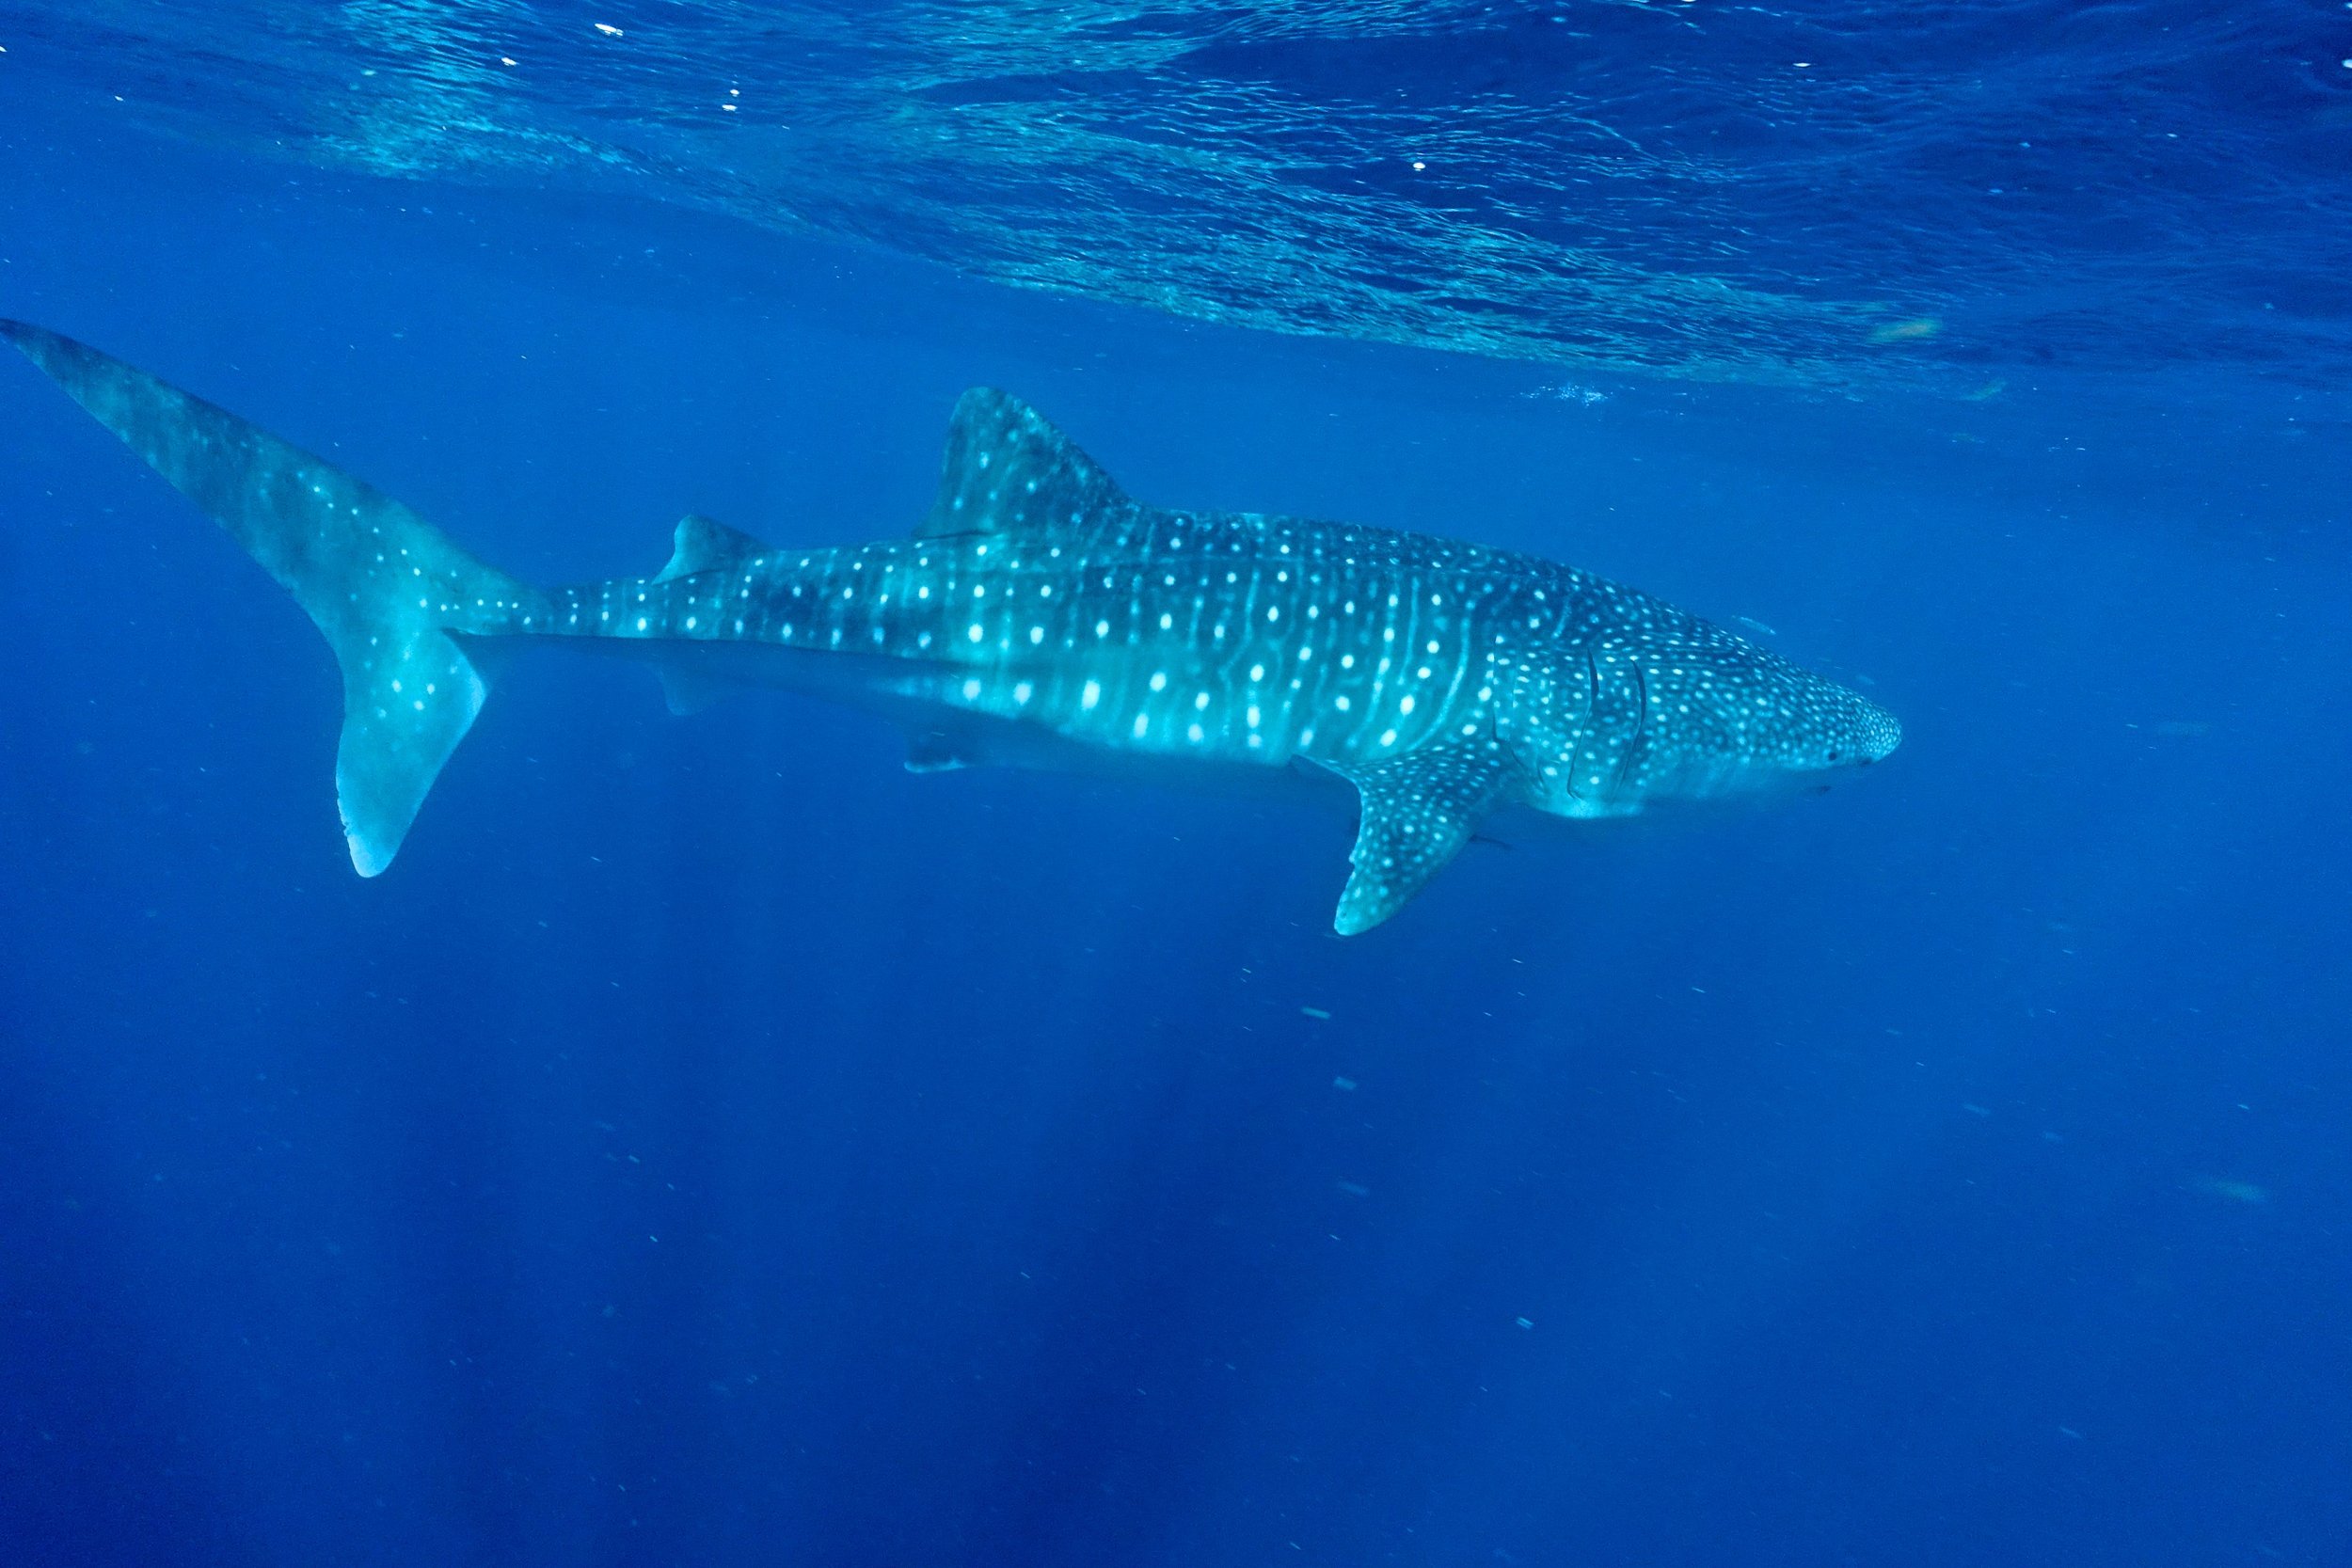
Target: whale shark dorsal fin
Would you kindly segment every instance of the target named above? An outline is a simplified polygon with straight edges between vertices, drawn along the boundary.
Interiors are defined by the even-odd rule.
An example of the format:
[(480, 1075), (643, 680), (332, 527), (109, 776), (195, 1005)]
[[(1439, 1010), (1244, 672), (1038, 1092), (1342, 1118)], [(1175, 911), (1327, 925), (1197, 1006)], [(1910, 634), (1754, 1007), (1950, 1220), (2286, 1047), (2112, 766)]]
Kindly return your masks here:
[(932, 509), (915, 531), (920, 539), (983, 534), (1037, 535), (1084, 527), (1106, 510), (1133, 505), (1115, 482), (1077, 446), (1024, 402), (997, 389), (982, 388), (967, 390), (958, 402), (950, 424), (939, 492)]
[(654, 580), (664, 582), (699, 573), (728, 568), (739, 562), (775, 552), (771, 546), (746, 533), (699, 515), (691, 514), (681, 518), (675, 531), (673, 555)]

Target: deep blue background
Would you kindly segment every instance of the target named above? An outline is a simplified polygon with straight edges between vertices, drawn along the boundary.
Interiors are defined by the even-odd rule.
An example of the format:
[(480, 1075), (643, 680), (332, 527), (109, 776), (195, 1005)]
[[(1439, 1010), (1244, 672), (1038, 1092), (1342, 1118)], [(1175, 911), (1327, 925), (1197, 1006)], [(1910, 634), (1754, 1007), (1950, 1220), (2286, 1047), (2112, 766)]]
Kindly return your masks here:
[(651, 570), (690, 508), (787, 543), (899, 532), (929, 499), (946, 406), (975, 381), (1028, 395), (1146, 499), (1340, 515), (1544, 550), (1776, 634), (1791, 656), (1870, 688), (1909, 727), (1898, 759), (1822, 798), (1474, 849), (1389, 928), (1331, 939), (1346, 823), (1275, 807), (986, 771), (913, 778), (884, 726), (776, 698), (671, 720), (643, 672), (550, 657), (514, 671), (380, 881), (350, 876), (330, 798), (337, 681), (312, 629), (227, 541), (24, 365), (0, 364), (0, 1562), (47, 1564), (2124, 1564), (2352, 1561), (2352, 1174), (2344, 823), (2347, 609), (2341, 430), (2294, 430), (2233, 382), (2036, 383), (1983, 406), (1627, 384), (1583, 407), (1527, 367), (1253, 337), (977, 286), (878, 254), (799, 245), (651, 208), (337, 181), (57, 120), (8, 128), (0, 308), (91, 340), (348, 464), (509, 569), (559, 580)]

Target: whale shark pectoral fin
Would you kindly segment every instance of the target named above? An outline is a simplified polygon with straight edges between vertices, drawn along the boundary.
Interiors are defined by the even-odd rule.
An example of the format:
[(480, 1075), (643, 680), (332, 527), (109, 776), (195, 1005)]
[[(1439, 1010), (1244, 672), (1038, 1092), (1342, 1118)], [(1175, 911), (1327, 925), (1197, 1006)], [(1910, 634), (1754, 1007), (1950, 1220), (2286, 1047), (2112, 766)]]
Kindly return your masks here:
[(1388, 920), (1458, 853), (1488, 814), (1506, 801), (1522, 782), (1521, 765), (1507, 746), (1488, 735), (1450, 746), (1364, 764), (1333, 765), (1332, 769), (1356, 784), (1362, 802), (1359, 835), (1351, 855), (1352, 873), (1339, 901), (1333, 927), (1342, 936), (1358, 934)]
[(960, 397), (951, 420), (939, 490), (932, 509), (915, 531), (918, 538), (1005, 534), (1037, 536), (1097, 523), (1104, 512), (1131, 503), (1110, 476), (1071, 440), (1024, 402), (994, 388), (975, 388)]
[(724, 568), (774, 552), (771, 546), (754, 537), (706, 516), (691, 514), (680, 519), (675, 531), (673, 555), (654, 581), (669, 581), (683, 577)]

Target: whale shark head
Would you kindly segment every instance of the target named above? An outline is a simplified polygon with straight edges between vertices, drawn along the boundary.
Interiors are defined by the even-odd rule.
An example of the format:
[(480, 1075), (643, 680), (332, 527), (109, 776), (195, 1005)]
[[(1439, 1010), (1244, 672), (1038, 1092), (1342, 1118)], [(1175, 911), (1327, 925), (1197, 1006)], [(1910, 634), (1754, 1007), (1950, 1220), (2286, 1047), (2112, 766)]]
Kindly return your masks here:
[(1902, 732), (1893, 717), (1859, 693), (1706, 624), (1681, 618), (1648, 644), (1606, 644), (1553, 672), (1542, 683), (1540, 717), (1530, 728), (1542, 808), (1570, 816), (1608, 816), (1639, 810), (1645, 803), (1769, 793), (1819, 783), (1824, 775), (1875, 762), (1897, 749)]
[[(1776, 770), (1802, 775), (1868, 765), (1892, 754), (1901, 741), (1901, 726), (1892, 715), (1853, 689), (1808, 672), (1800, 672), (1799, 716), (1767, 739), (1755, 760), (1760, 765)], [(1787, 689), (1776, 684), (1775, 696)]]
[(1826, 775), (1870, 765), (1891, 754), (1901, 742), (1901, 727), (1890, 713), (1850, 688), (1753, 648), (1742, 647), (1740, 659), (1719, 667), (1666, 657), (1652, 683), (1649, 705), (1653, 713), (1674, 717), (1656, 725), (1656, 739), (1643, 767), (1642, 792), (1655, 797), (1687, 799), (1776, 790), (1820, 784)]

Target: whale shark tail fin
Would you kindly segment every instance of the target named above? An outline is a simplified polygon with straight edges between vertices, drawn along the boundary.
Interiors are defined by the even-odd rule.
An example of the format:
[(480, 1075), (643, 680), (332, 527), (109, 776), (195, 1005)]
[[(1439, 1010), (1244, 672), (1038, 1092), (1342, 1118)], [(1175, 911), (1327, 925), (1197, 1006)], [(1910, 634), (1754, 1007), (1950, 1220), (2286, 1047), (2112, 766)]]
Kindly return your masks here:
[(529, 629), (547, 606), (538, 592), (477, 561), (406, 507), (338, 468), (209, 404), (72, 340), (24, 324), (0, 320), (0, 331), (98, 420), (225, 528), (310, 616), (336, 653), (344, 683), (344, 715), (336, 766), (337, 798), (353, 863), (363, 878), (388, 867), (435, 779), (476, 716), (487, 691), (483, 674), (452, 632)]

